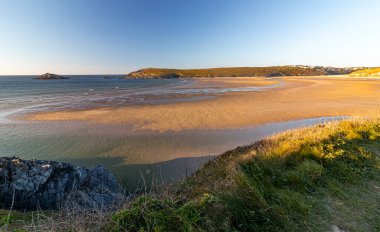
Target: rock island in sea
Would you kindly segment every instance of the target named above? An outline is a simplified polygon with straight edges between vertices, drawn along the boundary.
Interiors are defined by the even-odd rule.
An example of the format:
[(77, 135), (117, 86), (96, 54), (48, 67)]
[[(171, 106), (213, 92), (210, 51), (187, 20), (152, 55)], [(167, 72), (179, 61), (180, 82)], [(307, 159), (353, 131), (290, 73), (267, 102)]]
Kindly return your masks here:
[(46, 73), (34, 79), (43, 80), (53, 80), (66, 79), (70, 79), (67, 77), (61, 76), (56, 74)]

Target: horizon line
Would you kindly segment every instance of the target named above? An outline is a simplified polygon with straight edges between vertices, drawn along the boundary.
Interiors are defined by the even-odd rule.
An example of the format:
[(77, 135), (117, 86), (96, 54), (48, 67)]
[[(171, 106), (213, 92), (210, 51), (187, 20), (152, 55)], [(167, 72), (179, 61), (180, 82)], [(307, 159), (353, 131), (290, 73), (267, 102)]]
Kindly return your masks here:
[(318, 67), (345, 68), (373, 68), (380, 67), (380, 65), (378, 66), (335, 66), (313, 65), (306, 65), (298, 64), (296, 65), (280, 65), (258, 66), (223, 66), (204, 68), (173, 68), (155, 67), (151, 67), (139, 68), (129, 72), (125, 73), (88, 73), (76, 74), (53, 72), (46, 72), (38, 74), (0, 74), (0, 76), (39, 76), (48, 73), (60, 75), (80, 76), (91, 75), (100, 75), (98, 76), (105, 75), (112, 75), (117, 76), (124, 75), (128, 75), (129, 73), (145, 69), (165, 69), (186, 70), (196, 70), (209, 69), (230, 68), (261, 68), (274, 67), (299, 66)]

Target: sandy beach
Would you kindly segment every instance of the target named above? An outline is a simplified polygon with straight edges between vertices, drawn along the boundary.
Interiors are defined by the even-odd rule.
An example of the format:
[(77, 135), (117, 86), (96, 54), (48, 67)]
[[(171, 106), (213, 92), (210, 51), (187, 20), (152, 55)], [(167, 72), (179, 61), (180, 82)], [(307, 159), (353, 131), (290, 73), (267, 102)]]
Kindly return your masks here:
[(362, 115), (370, 114), (380, 109), (380, 79), (363, 79), (338, 76), (336, 77), (288, 77), (271, 79), (259, 78), (226, 78), (198, 79), (192, 84), (197, 88), (225, 88), (226, 86), (236, 88), (259, 87), (269, 87), (259, 91), (226, 91), (211, 98), (186, 102), (179, 102), (137, 106), (96, 108), (81, 110), (42, 112), (26, 116), (26, 120), (39, 121), (86, 121), (99, 124), (124, 124), (131, 125), (134, 131), (144, 130), (160, 132), (191, 130), (207, 130), (245, 127), (268, 123), (326, 116), (339, 116)]

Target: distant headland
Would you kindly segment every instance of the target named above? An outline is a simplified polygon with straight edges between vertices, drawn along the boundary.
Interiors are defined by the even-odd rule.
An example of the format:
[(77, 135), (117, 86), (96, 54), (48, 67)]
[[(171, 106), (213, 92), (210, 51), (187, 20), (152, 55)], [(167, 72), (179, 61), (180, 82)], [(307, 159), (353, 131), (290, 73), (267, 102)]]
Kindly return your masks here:
[(150, 68), (142, 69), (128, 74), (125, 78), (135, 78), (158, 79), (184, 78), (217, 77), (264, 77), (287, 76), (314, 76), (337, 75), (347, 75), (357, 71), (370, 69), (363, 67), (351, 67), (341, 68), (317, 66), (290, 65), (288, 66), (255, 67), (233, 67), (221, 68), (199, 69), (172, 69)]

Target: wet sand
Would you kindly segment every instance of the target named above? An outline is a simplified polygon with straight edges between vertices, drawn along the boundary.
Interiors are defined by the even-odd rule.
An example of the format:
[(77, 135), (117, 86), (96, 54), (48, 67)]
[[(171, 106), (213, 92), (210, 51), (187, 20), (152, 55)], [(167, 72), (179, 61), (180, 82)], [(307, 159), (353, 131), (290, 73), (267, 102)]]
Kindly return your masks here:
[(192, 85), (198, 88), (227, 88), (268, 87), (260, 91), (229, 91), (217, 93), (214, 97), (186, 102), (165, 102), (161, 104), (119, 107), (97, 108), (92, 109), (48, 112), (40, 112), (26, 116), (26, 120), (37, 121), (84, 121), (99, 124), (117, 124), (130, 125), (134, 131), (149, 131), (160, 132), (196, 130), (214, 130), (247, 127), (267, 123), (328, 116), (335, 116), (366, 115), (371, 114), (380, 109), (380, 79), (365, 79), (353, 78), (338, 76), (340, 77), (289, 77), (268, 79), (262, 78), (230, 78), (196, 79)]

